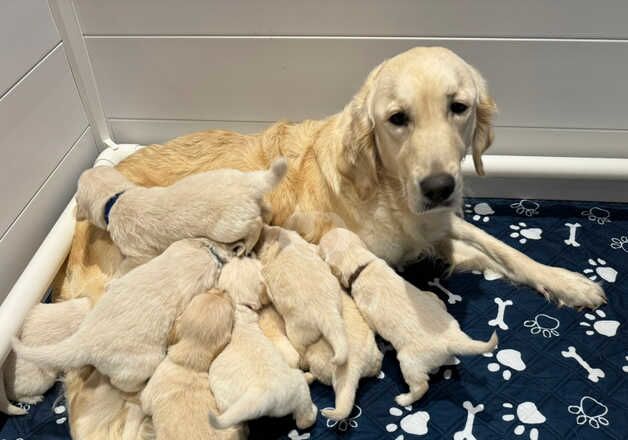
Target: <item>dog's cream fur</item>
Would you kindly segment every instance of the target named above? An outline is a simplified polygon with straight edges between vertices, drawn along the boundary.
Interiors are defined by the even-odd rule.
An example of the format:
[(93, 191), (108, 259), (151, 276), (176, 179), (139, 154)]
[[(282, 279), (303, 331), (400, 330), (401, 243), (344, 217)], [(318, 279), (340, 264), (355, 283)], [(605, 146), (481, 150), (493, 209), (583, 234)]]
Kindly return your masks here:
[(42, 365), (63, 369), (92, 365), (110, 378), (113, 385), (126, 392), (138, 391), (164, 357), (168, 335), (173, 322), (191, 299), (214, 285), (219, 275), (221, 264), (217, 257), (209, 251), (210, 245), (214, 252), (222, 252), (221, 259), (225, 262), (231, 255), (206, 239), (186, 239), (174, 243), (162, 254), (145, 264), (134, 269), (124, 276), (111, 282), (105, 294), (83, 321), (76, 332), (62, 341), (51, 345), (30, 347), (14, 339), (14, 349), (18, 355)]
[(224, 350), (214, 361), (209, 370), (209, 383), (216, 400), (220, 415), (209, 412), (209, 418), (211, 425), (217, 428), (227, 428), (249, 420), (264, 416), (281, 417), (292, 413), (299, 429), (309, 428), (316, 420), (317, 410), (311, 399), (308, 385), (302, 371), (288, 366), (279, 352), (264, 335), (259, 326), (257, 313), (243, 304), (236, 305), (235, 320), (231, 341)]
[(261, 272), (262, 268), (261, 262), (257, 259), (249, 257), (232, 258), (222, 269), (218, 282), (218, 287), (226, 291), (236, 304), (244, 304), (255, 310), (261, 309), (262, 305), (269, 302), (266, 292), (266, 286)]
[[(91, 307), (91, 301), (87, 298), (78, 298), (73, 300), (57, 303), (48, 304), (44, 303), (35, 305), (28, 313), (20, 331), (19, 336), (25, 344), (35, 346), (51, 344), (61, 341), (76, 331)], [(7, 357), (2, 368), (3, 384), (6, 390), (6, 396), (0, 393), (0, 411), (15, 415), (26, 414), (25, 410), (9, 404), (5, 398), (33, 404), (41, 401), (45, 392), (54, 384), (60, 372), (58, 369), (38, 365), (19, 356), (14, 352), (10, 352)]]
[(402, 373), (410, 389), (408, 393), (398, 395), (395, 400), (401, 406), (411, 405), (428, 390), (428, 371), (441, 366), (454, 355), (480, 354), (491, 351), (496, 347), (498, 340), (495, 332), (487, 342), (473, 340), (461, 331), (457, 321), (447, 311), (444, 303), (431, 292), (423, 292), (404, 280), (385, 262), (369, 252), (357, 235), (345, 229), (338, 228), (330, 231), (322, 238), (319, 246), (322, 255), (340, 278), (344, 286), (349, 289), (361, 313), (377, 333), (391, 343), (396, 350)]
[[(480, 74), (462, 59), (443, 47), (417, 47), (386, 60), (374, 68), (356, 94), (340, 112), (320, 120), (308, 120), (297, 123), (278, 122), (259, 134), (248, 135), (218, 130), (194, 133), (142, 149), (119, 164), (116, 168), (134, 183), (145, 186), (167, 186), (193, 173), (231, 167), (243, 171), (264, 170), (276, 157), (285, 156), (289, 161), (288, 174), (267, 198), (271, 208), (271, 222), (283, 226), (294, 213), (332, 213), (340, 217), (347, 228), (358, 234), (372, 252), (392, 265), (398, 265), (432, 251), (450, 262), (458, 270), (495, 270), (513, 281), (529, 285), (557, 303), (577, 307), (598, 307), (605, 299), (602, 289), (581, 275), (538, 263), (445, 210), (422, 212), (423, 200), (418, 198), (416, 180), (423, 175), (446, 170), (457, 172), (457, 162), (467, 150), (472, 153), (478, 172), (482, 173), (481, 155), (490, 146), (492, 139), (491, 125), (496, 107)], [(89, 295), (96, 301), (103, 287), (85, 292), (83, 287), (91, 281), (102, 283), (114, 274), (120, 259), (118, 252), (102, 231), (83, 222), (78, 222), (65, 276), (59, 279), (57, 297), (67, 299), (80, 295)], [(311, 223), (306, 238), (315, 243), (330, 228), (329, 217), (324, 215), (323, 220)], [(412, 119), (406, 128), (397, 130), (388, 123), (390, 112), (404, 109)], [(463, 115), (453, 115), (446, 110), (452, 98), (462, 98), (470, 107)], [(78, 380), (67, 389), (68, 397), (87, 392)], [(461, 176), (457, 173), (457, 196), (461, 188)]]
[(231, 337), (233, 322), (233, 305), (227, 294), (219, 290), (213, 290), (205, 294), (201, 294), (193, 298), (175, 324), (175, 344), (169, 347), (167, 356), (159, 365), (141, 394), (142, 408), (152, 419), (157, 438), (161, 440), (177, 440), (181, 439), (198, 440), (212, 439), (223, 440), (233, 440), (246, 437), (243, 427), (221, 430), (216, 430), (210, 427), (207, 417), (208, 411), (216, 411), (215, 401), (209, 387), (208, 371), (212, 361), (224, 349)]
[(317, 247), (306, 242), (295, 232), (278, 227), (265, 226), (263, 230), (258, 253), (263, 265), (262, 273), (266, 282), (269, 298), (285, 322), (287, 336), (299, 354), (303, 354), (308, 346), (314, 343), (322, 336), (328, 341), (334, 352), (332, 362), (336, 365), (341, 365), (346, 362), (348, 354), (348, 342), (342, 315), (341, 287), (325, 263), (318, 254)]
[[(108, 231), (114, 242), (125, 256), (139, 258), (158, 255), (172, 243), (185, 238), (204, 237), (223, 243), (244, 242), (245, 251), (250, 251), (258, 240), (263, 222), (263, 196), (277, 185), (287, 171), (287, 162), (282, 157), (273, 162), (269, 170), (246, 173), (231, 169), (216, 170), (189, 176), (167, 187), (146, 188), (134, 185), (118, 171), (109, 167), (98, 167), (87, 170), (80, 176), (77, 193), (77, 220), (87, 219), (95, 225)], [(104, 212), (107, 201), (115, 194), (123, 191), (111, 209), (109, 215), (109, 225), (105, 223)]]
[(334, 365), (331, 361), (333, 354), (330, 346), (325, 340), (321, 339), (307, 348), (303, 357), (302, 367), (308, 369), (313, 376), (324, 384), (333, 386), (335, 394), (335, 409), (322, 410), (322, 414), (329, 419), (340, 420), (347, 418), (352, 411), (359, 380), (363, 377), (369, 377), (377, 375), (381, 370), (381, 365), (383, 357), (377, 346), (374, 333), (365, 321), (353, 300), (347, 294), (342, 293), (342, 312), (348, 338), (348, 355), (347, 362), (342, 365)]
[(299, 367), (300, 356), (288, 338), (285, 329), (285, 323), (283, 319), (271, 304), (262, 309), (259, 313), (259, 324), (265, 336), (272, 342), (282, 355), (287, 364), (294, 369)]

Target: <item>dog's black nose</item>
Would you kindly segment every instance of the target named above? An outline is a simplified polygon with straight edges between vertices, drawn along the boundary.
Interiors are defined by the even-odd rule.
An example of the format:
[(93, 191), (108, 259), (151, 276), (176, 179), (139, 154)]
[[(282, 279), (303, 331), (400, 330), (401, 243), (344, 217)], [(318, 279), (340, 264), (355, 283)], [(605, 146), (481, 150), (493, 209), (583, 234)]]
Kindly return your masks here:
[(455, 181), (452, 175), (445, 173), (441, 173), (437, 174), (431, 175), (421, 180), (420, 187), (423, 194), (431, 203), (438, 204), (448, 199), (455, 189)]

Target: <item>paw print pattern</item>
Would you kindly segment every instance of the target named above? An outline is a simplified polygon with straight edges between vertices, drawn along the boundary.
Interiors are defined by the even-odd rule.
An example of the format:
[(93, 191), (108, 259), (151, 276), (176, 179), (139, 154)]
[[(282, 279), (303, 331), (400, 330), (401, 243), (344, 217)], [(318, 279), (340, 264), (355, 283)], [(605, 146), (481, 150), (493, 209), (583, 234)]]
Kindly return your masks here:
[(589, 259), (588, 262), (591, 267), (583, 269), (583, 273), (588, 276), (590, 280), (595, 281), (599, 278), (605, 281), (611, 283), (615, 283), (618, 273), (613, 267), (607, 266), (607, 262), (600, 258), (596, 259)]
[(541, 334), (545, 338), (550, 338), (554, 336), (559, 336), (559, 332), (556, 330), (560, 327), (560, 322), (557, 318), (541, 313), (536, 315), (534, 319), (528, 320), (523, 323), (524, 327), (530, 328), (530, 333), (533, 335)]
[(628, 373), (628, 355), (626, 355), (624, 359), (626, 361), (626, 365), (623, 366), (622, 369), (623, 372)]
[(590, 336), (597, 334), (609, 337), (615, 336), (620, 325), (620, 322), (613, 320), (599, 319), (602, 318), (606, 318), (606, 313), (603, 311), (598, 309), (593, 313), (585, 313), (585, 318), (591, 322), (583, 321), (580, 322), (580, 326), (587, 327), (586, 334)]
[(600, 225), (603, 225), (611, 222), (610, 216), (610, 212), (605, 209), (597, 207), (593, 207), (588, 210), (582, 211), (581, 215), (585, 217), (590, 221), (594, 222)]
[[(507, 422), (516, 420), (518, 423), (513, 431), (515, 435), (521, 436), (520, 435), (524, 434), (529, 425), (537, 425), (542, 424), (546, 421), (546, 417), (539, 411), (535, 403), (530, 401), (526, 401), (517, 405), (516, 410), (513, 404), (508, 402), (502, 404), (502, 406), (508, 410), (514, 411), (514, 413), (507, 413), (502, 416), (502, 420), (507, 421)], [(532, 427), (529, 432), (529, 440), (538, 440), (539, 436), (538, 428)]]
[[(409, 413), (412, 409), (412, 405), (404, 407), (406, 413), (408, 413), (399, 422), (399, 424), (395, 423), (390, 423), (385, 427), (387, 431), (391, 433), (396, 432), (400, 427), (403, 433), (421, 436), (428, 434), (428, 424), (430, 417), (428, 413), (424, 411), (418, 411), (414, 413)], [(400, 417), (405, 413), (402, 409), (395, 407), (389, 408), (389, 414), (396, 417)], [(401, 434), (394, 439), (397, 440), (405, 440), (404, 434)]]
[(288, 434), (288, 438), (291, 440), (306, 440), (310, 438), (310, 434), (309, 433), (299, 434), (297, 430), (293, 428)]
[(576, 422), (579, 425), (584, 425), (586, 422), (592, 429), (598, 429), (602, 426), (608, 426), (610, 421), (605, 417), (608, 412), (608, 407), (592, 397), (588, 396), (583, 396), (578, 405), (570, 405), (568, 408), (568, 412), (572, 414), (577, 415)]
[(511, 239), (512, 238), (518, 239), (519, 243), (524, 244), (529, 240), (540, 240), (543, 231), (539, 228), (528, 228), (526, 223), (522, 222), (519, 222), (515, 225), (510, 225), (510, 229), (514, 231), (510, 235)]
[(62, 424), (66, 422), (67, 420), (66, 408), (64, 404), (59, 404), (53, 408), (53, 411), (57, 417), (56, 420), (56, 424)]
[(481, 221), (485, 223), (489, 222), (491, 217), (495, 212), (490, 206), (487, 202), (482, 202), (473, 206), (469, 204), (465, 204), (465, 212), (469, 214), (473, 214), (472, 219), (474, 221)]
[[(518, 371), (522, 371), (526, 369), (526, 365), (521, 356), (521, 352), (513, 349), (502, 349), (497, 352), (495, 356), (496, 362), (491, 362), (486, 366), (489, 371), (494, 373), (502, 370), (502, 376), (504, 380), (509, 380), (512, 376), (512, 370)], [(491, 358), (495, 355), (492, 353), (484, 353), (483, 356)]]
[(526, 199), (523, 199), (518, 202), (511, 204), (511, 208), (515, 209), (515, 212), (520, 215), (524, 215), (530, 217), (539, 213), (538, 209), (540, 205), (536, 202), (531, 201)]
[[(353, 409), (349, 416), (345, 419), (338, 421), (331, 419), (327, 419), (326, 425), (328, 429), (334, 428), (341, 432), (345, 432), (351, 429), (355, 429), (360, 425), (357, 419), (361, 417), (362, 413), (362, 408), (355, 404)], [(329, 407), (322, 409), (321, 413), (326, 410), (333, 410), (334, 408)]]
[(617, 250), (622, 250), (627, 253), (628, 253), (628, 236), (622, 236), (620, 237), (615, 237), (611, 238), (610, 248)]

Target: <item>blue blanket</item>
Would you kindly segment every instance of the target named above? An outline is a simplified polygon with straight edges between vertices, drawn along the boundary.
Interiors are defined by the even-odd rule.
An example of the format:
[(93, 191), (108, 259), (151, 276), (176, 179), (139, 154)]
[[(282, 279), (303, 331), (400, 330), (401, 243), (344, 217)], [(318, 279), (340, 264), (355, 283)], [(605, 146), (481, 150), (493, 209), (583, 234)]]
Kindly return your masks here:
[[(491, 439), (628, 439), (628, 344), (626, 319), (628, 312), (628, 206), (618, 204), (489, 199), (467, 199), (465, 218), (542, 263), (560, 266), (582, 273), (602, 284), (608, 296), (608, 304), (595, 311), (579, 311), (555, 307), (529, 288), (513, 285), (491, 273), (457, 274), (439, 281), (445, 268), (437, 262), (425, 261), (406, 269), (403, 276), (421, 288), (433, 291), (448, 303), (448, 309), (459, 321), (464, 331), (474, 338), (487, 339), (495, 328), (501, 340), (498, 349), (490, 356), (461, 357), (432, 374), (429, 392), (412, 407), (398, 407), (393, 397), (406, 389), (394, 352), (387, 342), (379, 341), (385, 356), (382, 372), (378, 377), (361, 381), (354, 409), (349, 419), (336, 423), (319, 415), (316, 425), (307, 431), (297, 431), (289, 418), (256, 420), (249, 425), (252, 439), (416, 439), (486, 440)], [(45, 401), (32, 408), (30, 415), (0, 420), (0, 440), (68, 438), (64, 407), (59, 386), (49, 392)], [(320, 409), (333, 406), (333, 393), (329, 387), (313, 384), (312, 397)]]

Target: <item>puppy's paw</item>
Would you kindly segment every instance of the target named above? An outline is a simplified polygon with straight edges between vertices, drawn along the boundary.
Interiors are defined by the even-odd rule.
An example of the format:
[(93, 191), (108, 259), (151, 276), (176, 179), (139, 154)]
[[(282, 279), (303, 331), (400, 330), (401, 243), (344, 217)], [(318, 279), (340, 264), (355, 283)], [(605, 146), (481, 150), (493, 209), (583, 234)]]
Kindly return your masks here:
[(43, 395), (38, 395), (34, 396), (20, 397), (19, 401), (27, 404), (34, 405), (40, 402), (44, 399)]
[(585, 277), (584, 275), (561, 268), (556, 267), (552, 267), (545, 278), (545, 282), (539, 284), (537, 288), (542, 294), (559, 305), (577, 308), (590, 308), (594, 309), (606, 303), (606, 296), (601, 286)]
[(406, 393), (404, 394), (400, 394), (395, 397), (395, 402), (400, 406), (404, 406), (402, 407), (408, 406), (412, 404), (416, 401), (412, 393)]
[(296, 418), (296, 423), (297, 427), (301, 430), (306, 429), (310, 427), (315, 423), (318, 411), (317, 405), (312, 404), (310, 411), (307, 412), (307, 414), (299, 414)]

